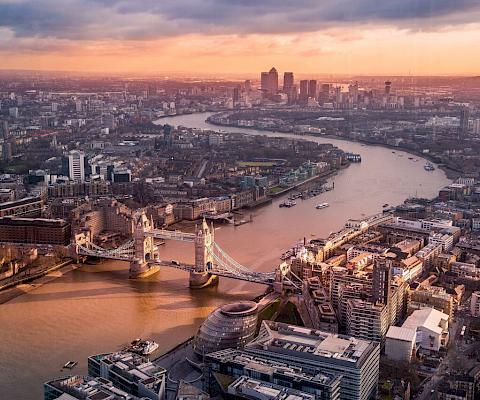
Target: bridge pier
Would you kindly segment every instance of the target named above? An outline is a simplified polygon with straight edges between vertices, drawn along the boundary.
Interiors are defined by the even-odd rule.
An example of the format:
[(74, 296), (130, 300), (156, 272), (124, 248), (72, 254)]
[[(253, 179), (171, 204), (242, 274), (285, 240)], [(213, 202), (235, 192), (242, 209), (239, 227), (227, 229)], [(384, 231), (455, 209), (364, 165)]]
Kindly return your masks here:
[(138, 279), (147, 277), (152, 275), (160, 271), (160, 267), (157, 265), (152, 265), (147, 262), (143, 262), (137, 259), (130, 262), (129, 275), (129, 279)]
[(189, 283), (190, 288), (195, 289), (199, 289), (211, 286), (214, 286), (218, 284), (219, 279), (217, 275), (214, 275), (207, 272), (195, 272), (190, 272)]

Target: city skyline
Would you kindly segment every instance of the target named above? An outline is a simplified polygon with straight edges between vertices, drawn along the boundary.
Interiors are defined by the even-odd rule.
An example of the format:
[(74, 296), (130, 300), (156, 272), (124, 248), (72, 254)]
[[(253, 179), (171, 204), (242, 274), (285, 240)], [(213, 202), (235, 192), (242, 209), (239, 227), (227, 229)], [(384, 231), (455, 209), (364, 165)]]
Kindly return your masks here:
[(250, 74), (274, 64), (279, 71), (294, 71), (298, 74), (425, 75), (477, 75), (480, 68), (480, 55), (472, 50), (480, 38), (479, 3), (469, 0), (456, 2), (411, 0), (407, 1), (391, 1), (378, 5), (370, 0), (315, 3), (307, 0), (291, 5), (265, 1), (258, 4), (248, 0), (231, 5), (220, 0), (210, 1), (144, 2), (140, 5), (128, 0), (110, 2), (71, 0), (68, 7), (58, 7), (52, 0), (30, 1), (1, 0), (0, 5), (0, 45), (1, 69), (146, 74), (164, 73), (217, 74)]
[(480, 400), (480, 52), (480, 0), (0, 0), (0, 325), (5, 336), (0, 341), (0, 398), (59, 400), (289, 400)]

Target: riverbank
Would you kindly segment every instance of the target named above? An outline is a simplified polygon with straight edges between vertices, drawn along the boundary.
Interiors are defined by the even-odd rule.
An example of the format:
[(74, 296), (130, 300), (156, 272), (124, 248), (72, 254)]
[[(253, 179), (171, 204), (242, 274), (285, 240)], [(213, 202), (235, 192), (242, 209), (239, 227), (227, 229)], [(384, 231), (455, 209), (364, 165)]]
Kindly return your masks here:
[(350, 142), (355, 142), (363, 144), (370, 146), (381, 147), (404, 152), (408, 154), (423, 158), (431, 162), (436, 164), (438, 168), (445, 172), (447, 179), (454, 180), (462, 176), (461, 172), (453, 169), (444, 164), (440, 164), (437, 160), (429, 154), (420, 152), (409, 148), (374, 142), (365, 139), (353, 140), (353, 139), (340, 136), (332, 135), (323, 135), (307, 134), (317, 137), (327, 138), (340, 140)]
[[(420, 152), (413, 149), (401, 146), (394, 146), (387, 143), (380, 143), (371, 141), (367, 139), (353, 139), (339, 135), (307, 133), (296, 133), (293, 131), (278, 131), (279, 135), (286, 134), (295, 135), (300, 137), (304, 136), (308, 136), (320, 138), (333, 139), (356, 143), (365, 144), (369, 146), (381, 147), (389, 149), (402, 151), (409, 154), (426, 159), (431, 162), (437, 164), (438, 168), (445, 172), (448, 179), (454, 180), (463, 175), (460, 171), (456, 170), (444, 164), (440, 164), (434, 157), (427, 153)], [(224, 124), (214, 121), (209, 116), (206, 120), (207, 123), (212, 125), (224, 127), (232, 127), (238, 129), (253, 129), (259, 131), (271, 132), (278, 133), (270, 128), (252, 127), (246, 127), (233, 124)]]
[(59, 278), (68, 273), (80, 267), (80, 264), (73, 264), (71, 259), (68, 261), (58, 264), (41, 273), (36, 276), (27, 277), (19, 282), (11, 283), (6, 287), (0, 289), (0, 304), (3, 304), (17, 297), (27, 293)]

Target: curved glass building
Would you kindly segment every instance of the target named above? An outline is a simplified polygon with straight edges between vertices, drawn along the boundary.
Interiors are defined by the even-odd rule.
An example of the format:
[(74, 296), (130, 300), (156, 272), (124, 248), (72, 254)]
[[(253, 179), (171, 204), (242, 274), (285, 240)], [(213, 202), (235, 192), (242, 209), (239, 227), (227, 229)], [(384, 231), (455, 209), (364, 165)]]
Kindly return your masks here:
[(235, 303), (229, 304), (219, 307), (210, 314), (200, 327), (194, 339), (194, 349), (197, 354), (201, 355), (228, 348), (242, 348), (254, 338), (258, 317), (257, 303), (250, 301), (242, 301)]

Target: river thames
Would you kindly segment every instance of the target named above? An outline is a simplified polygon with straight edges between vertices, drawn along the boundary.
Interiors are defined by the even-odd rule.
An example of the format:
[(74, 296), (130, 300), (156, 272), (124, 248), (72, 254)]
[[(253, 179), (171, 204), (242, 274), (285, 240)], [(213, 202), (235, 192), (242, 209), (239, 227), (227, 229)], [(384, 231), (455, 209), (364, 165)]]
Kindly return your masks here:
[[(194, 334), (200, 323), (214, 307), (227, 302), (252, 297), (263, 292), (264, 288), (260, 285), (221, 279), (218, 287), (195, 291), (188, 289), (188, 277), (186, 273), (166, 268), (156, 275), (142, 281), (128, 281), (128, 264), (120, 262), (107, 262), (97, 265), (86, 265), (56, 280), (0, 305), (0, 378), (1, 398), (18, 399), (43, 399), (43, 383), (52, 378), (69, 374), (61, 372), (62, 364), (71, 359), (80, 363), (71, 373), (86, 374), (86, 358), (92, 354), (117, 350), (136, 337), (151, 338), (158, 342), (162, 351), (167, 350)], [(321, 143), (331, 143), (344, 150), (361, 154), (363, 163), (353, 164), (328, 180), (335, 183), (335, 190), (304, 201), (298, 201), (298, 206), (287, 209), (278, 207), (279, 198), (273, 204), (245, 213), (253, 215), (253, 222), (237, 227), (221, 225), (215, 230), (215, 239), (231, 256), (244, 265), (259, 271), (273, 270), (278, 263), (280, 254), (296, 242), (304, 238), (321, 237), (341, 228), (346, 219), (380, 212), (384, 203), (395, 205), (403, 202), (409, 196), (434, 197), (449, 181), (440, 169), (430, 172), (424, 171), (425, 160), (418, 157), (418, 163), (408, 159), (408, 153), (377, 146), (366, 146), (359, 143), (320, 137), (301, 136), (300, 138)], [(193, 114), (162, 119), (158, 123), (200, 128), (220, 129), (206, 123), (205, 118), (210, 114)], [(187, 244), (175, 242), (161, 247), (161, 258), (193, 262), (193, 249)], [(221, 128), (230, 132), (299, 138), (295, 135), (236, 128)], [(329, 202), (331, 207), (320, 210), (314, 208), (320, 202)]]

